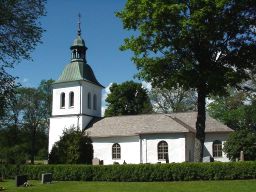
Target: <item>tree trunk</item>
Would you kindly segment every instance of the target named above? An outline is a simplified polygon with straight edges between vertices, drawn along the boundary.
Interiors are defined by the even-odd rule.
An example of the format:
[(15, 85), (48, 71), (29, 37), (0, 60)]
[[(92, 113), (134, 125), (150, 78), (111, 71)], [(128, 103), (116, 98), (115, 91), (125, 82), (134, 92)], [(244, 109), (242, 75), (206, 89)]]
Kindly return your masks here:
[(206, 97), (206, 92), (204, 88), (205, 87), (202, 87), (198, 89), (198, 99), (197, 103), (198, 107), (198, 111), (196, 125), (196, 132), (194, 148), (194, 161), (197, 162), (202, 162), (203, 158), (203, 154), (205, 137), (205, 128), (206, 112), (205, 107), (206, 109), (206, 101), (205, 103)]
[(34, 164), (35, 150), (36, 136), (36, 128), (34, 127), (32, 127), (32, 131), (31, 144), (31, 164)]

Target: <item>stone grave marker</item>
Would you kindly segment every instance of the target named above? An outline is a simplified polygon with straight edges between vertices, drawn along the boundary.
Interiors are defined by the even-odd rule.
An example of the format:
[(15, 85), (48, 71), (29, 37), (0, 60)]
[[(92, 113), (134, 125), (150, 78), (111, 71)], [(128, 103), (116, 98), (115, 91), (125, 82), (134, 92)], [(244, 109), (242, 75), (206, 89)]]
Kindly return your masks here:
[(93, 158), (92, 163), (94, 165), (100, 165), (100, 159), (96, 158)]
[(27, 184), (27, 175), (19, 175), (15, 177), (16, 187), (23, 186), (26, 182)]
[(50, 183), (52, 182), (52, 173), (43, 173), (42, 176), (41, 180), (42, 179), (41, 181), (43, 183), (41, 184)]

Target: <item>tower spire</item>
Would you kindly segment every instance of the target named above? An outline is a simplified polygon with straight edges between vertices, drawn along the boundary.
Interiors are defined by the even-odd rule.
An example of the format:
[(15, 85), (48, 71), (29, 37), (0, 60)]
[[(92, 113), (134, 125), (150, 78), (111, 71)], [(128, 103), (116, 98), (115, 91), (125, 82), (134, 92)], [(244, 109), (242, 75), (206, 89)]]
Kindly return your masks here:
[(81, 23), (81, 14), (79, 12), (78, 17), (78, 30), (77, 33), (79, 37), (81, 34), (81, 25), (80, 27)]
[(78, 21), (77, 36), (72, 45), (70, 48), (71, 50), (71, 61), (82, 61), (86, 63), (86, 54), (87, 46), (86, 48), (85, 43), (81, 36), (81, 15), (79, 12), (78, 17)]

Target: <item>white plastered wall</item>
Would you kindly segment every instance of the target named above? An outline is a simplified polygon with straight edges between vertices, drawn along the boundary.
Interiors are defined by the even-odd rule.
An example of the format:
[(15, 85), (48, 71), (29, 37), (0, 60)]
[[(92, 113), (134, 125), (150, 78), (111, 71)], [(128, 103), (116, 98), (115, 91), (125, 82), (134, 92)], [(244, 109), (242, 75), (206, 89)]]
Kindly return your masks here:
[(160, 141), (166, 141), (168, 145), (168, 148), (169, 162), (184, 162), (185, 160), (185, 137), (183, 133), (175, 133), (173, 134), (159, 134), (145, 135), (141, 136), (142, 142), (142, 162), (145, 163), (155, 163), (159, 162), (164, 163), (166, 162), (162, 160), (158, 160), (157, 146)]
[[(109, 164), (113, 164), (114, 162), (118, 162), (119, 164), (123, 164), (124, 160), (126, 163), (132, 164), (136, 164), (140, 162), (140, 151), (139, 140), (139, 136), (129, 136), (127, 137), (117, 137), (97, 138), (92, 138), (93, 143), (94, 157), (104, 161), (103, 163), (106, 165)], [(121, 150), (121, 159), (112, 159), (112, 145), (116, 143), (120, 144)]]
[[(91, 116), (101, 117), (101, 103), (102, 91), (102, 87), (95, 85), (95, 84), (84, 81), (77, 81), (73, 82), (63, 83), (58, 84), (54, 84), (53, 91), (52, 113), (52, 116), (60, 115), (75, 114), (85, 114)], [(74, 92), (74, 106), (70, 107), (69, 104), (69, 94), (70, 92)], [(61, 93), (65, 93), (65, 107), (62, 108), (60, 105), (61, 103)], [(96, 110), (93, 107), (93, 97), (95, 93), (97, 99)], [(89, 91), (91, 94), (91, 109), (88, 108), (88, 95)], [(81, 94), (81, 99), (80, 97)]]
[[(82, 113), (85, 114), (93, 116), (101, 117), (101, 103), (102, 91), (102, 87), (100, 87), (94, 84), (83, 81), (82, 84), (82, 98), (83, 96), (82, 101)], [(93, 107), (93, 95), (95, 94), (97, 99), (96, 110)], [(91, 94), (91, 107), (89, 110), (88, 105), (88, 95), (89, 91)]]
[[(207, 133), (205, 138), (204, 149), (204, 157), (207, 156), (213, 156), (212, 146), (213, 142), (213, 141), (218, 140), (222, 142), (222, 150), (224, 144), (227, 139), (228, 135), (228, 133)], [(223, 151), (222, 153), (222, 157), (214, 157), (214, 159), (215, 161), (228, 162), (230, 161), (227, 157), (225, 153)]]
[[(169, 162), (185, 162), (185, 138), (184, 134), (180, 134), (160, 134), (137, 136), (117, 137), (96, 138), (92, 138), (93, 143), (94, 157), (104, 161), (104, 164), (112, 164), (117, 161), (121, 165), (124, 161), (131, 164), (148, 163), (155, 163), (159, 162), (164, 163), (166, 161), (158, 160), (157, 147), (159, 142), (165, 140), (168, 144)], [(121, 159), (112, 159), (112, 147), (114, 143), (120, 144), (121, 150)]]
[[(69, 82), (71, 83), (59, 84), (55, 84), (53, 88), (52, 108), (52, 116), (60, 115), (75, 114), (79, 114), (80, 112), (80, 84), (79, 86), (78, 82)], [(74, 106), (69, 106), (69, 94), (70, 92), (74, 92)], [(65, 93), (65, 107), (61, 107), (61, 93)]]
[[(52, 112), (52, 117), (50, 118), (49, 139), (48, 152), (50, 152), (55, 142), (59, 140), (65, 128), (75, 127), (79, 126), (82, 129), (84, 129), (92, 119), (94, 117), (101, 117), (101, 93), (102, 87), (96, 85), (92, 83), (85, 81), (74, 81), (72, 82), (68, 82), (56, 84), (53, 85)], [(69, 106), (69, 96), (70, 92), (74, 92), (74, 106)], [(61, 107), (61, 93), (65, 93), (65, 107)], [(93, 107), (93, 97), (94, 93), (97, 97), (96, 111)], [(88, 109), (88, 92), (92, 93), (91, 94), (91, 109)]]
[[(160, 141), (167, 141), (168, 145), (169, 162), (176, 162), (193, 161), (194, 146), (194, 142), (195, 136), (193, 133), (176, 133), (172, 134), (156, 134), (136, 136), (119, 137), (93, 138), (94, 158), (98, 158), (104, 161), (104, 164), (113, 164), (115, 161), (121, 164), (125, 161), (127, 163), (135, 164), (144, 163), (159, 163), (157, 162), (166, 163), (162, 160), (158, 160), (157, 146)], [(226, 140), (228, 135), (227, 133), (207, 133), (206, 135), (204, 151), (204, 156), (209, 156), (209, 153), (212, 157), (212, 144), (214, 140), (220, 140), (223, 144)], [(112, 145), (115, 143), (119, 143), (121, 147), (121, 159), (112, 159)], [(216, 161), (228, 162), (229, 160), (223, 152), (223, 157), (219, 158), (215, 158), (215, 162)]]

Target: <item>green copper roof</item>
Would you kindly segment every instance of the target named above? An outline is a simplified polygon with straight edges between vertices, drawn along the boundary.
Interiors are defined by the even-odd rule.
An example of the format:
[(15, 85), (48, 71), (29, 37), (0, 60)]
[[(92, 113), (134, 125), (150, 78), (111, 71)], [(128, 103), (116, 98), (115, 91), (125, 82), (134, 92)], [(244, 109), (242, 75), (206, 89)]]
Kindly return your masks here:
[(80, 35), (78, 35), (76, 39), (74, 41), (72, 47), (78, 46), (85, 47), (85, 43), (83, 39), (82, 39)]
[(68, 82), (73, 81), (84, 80), (95, 84), (99, 86), (103, 87), (97, 80), (90, 66), (81, 61), (73, 61), (65, 67), (61, 75), (57, 81), (54, 82), (57, 83)]

